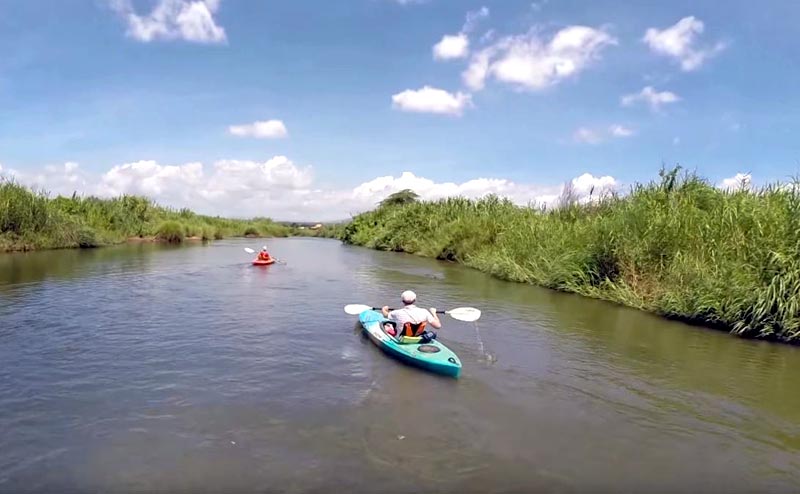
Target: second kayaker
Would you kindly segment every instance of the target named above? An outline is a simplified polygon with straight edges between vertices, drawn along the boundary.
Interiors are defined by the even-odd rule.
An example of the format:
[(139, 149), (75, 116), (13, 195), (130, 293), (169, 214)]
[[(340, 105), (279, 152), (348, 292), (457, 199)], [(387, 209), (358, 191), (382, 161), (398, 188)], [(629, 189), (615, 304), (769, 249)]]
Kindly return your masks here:
[(263, 261), (267, 261), (271, 259), (271, 257), (267, 250), (266, 246), (263, 246), (261, 251), (259, 252), (258, 256), (258, 260)]
[(439, 330), (442, 326), (434, 307), (428, 310), (415, 306), (417, 296), (413, 291), (407, 290), (401, 294), (401, 299), (404, 305), (403, 308), (390, 311), (388, 306), (383, 306), (382, 311), (383, 315), (394, 323), (403, 336), (419, 336), (424, 333), (426, 324), (429, 324)]

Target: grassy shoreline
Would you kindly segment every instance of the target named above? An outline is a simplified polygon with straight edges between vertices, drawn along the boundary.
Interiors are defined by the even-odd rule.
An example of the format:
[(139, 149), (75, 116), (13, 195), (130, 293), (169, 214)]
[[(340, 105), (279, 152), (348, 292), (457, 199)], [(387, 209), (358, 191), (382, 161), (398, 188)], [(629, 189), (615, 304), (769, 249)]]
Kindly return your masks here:
[(90, 248), (124, 243), (130, 241), (151, 241), (177, 243), (189, 240), (211, 240), (229, 237), (285, 237), (293, 234), (293, 229), (279, 224), (267, 218), (240, 220), (199, 215), (187, 209), (175, 210), (159, 206), (147, 198), (127, 195), (111, 199), (71, 196), (50, 198), (46, 193), (34, 191), (15, 182), (0, 179), (0, 252), (72, 248)]
[(505, 280), (527, 283), (614, 302), (671, 318), (722, 329), (739, 336), (800, 344), (800, 189), (790, 185), (775, 185), (757, 190), (722, 191), (692, 173), (679, 177), (677, 169), (661, 173), (661, 180), (637, 185), (624, 197), (610, 196), (581, 205), (567, 195), (558, 208), (548, 210), (518, 206), (494, 196), (475, 201), (453, 198), (432, 202), (411, 201), (399, 204), (384, 204), (375, 210), (356, 216), (339, 237), (345, 243), (383, 250), (396, 251), (458, 262)]

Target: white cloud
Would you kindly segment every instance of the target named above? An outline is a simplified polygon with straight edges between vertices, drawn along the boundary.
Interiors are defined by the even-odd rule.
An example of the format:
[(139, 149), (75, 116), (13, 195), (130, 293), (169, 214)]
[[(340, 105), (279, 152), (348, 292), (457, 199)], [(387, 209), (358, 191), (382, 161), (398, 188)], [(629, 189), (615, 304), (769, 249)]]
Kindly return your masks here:
[[(298, 197), (308, 192), (313, 179), (313, 170), (309, 167), (300, 167), (284, 156), (276, 156), (264, 162), (233, 160), (221, 160), (208, 167), (198, 162), (176, 165), (163, 165), (155, 161), (142, 161), (117, 165), (100, 176), (94, 189), (89, 192), (104, 196), (114, 196), (125, 193), (145, 195), (162, 204), (174, 207), (186, 207), (208, 214), (220, 214), (230, 216), (249, 216), (278, 214), (291, 216), (294, 207), (298, 207)], [(319, 212), (325, 211), (323, 204)]]
[(467, 34), (474, 30), (481, 19), (489, 16), (489, 9), (485, 6), (475, 11), (471, 11), (467, 13), (465, 22), (460, 32), (454, 35), (444, 35), (440, 41), (432, 47), (433, 55), (434, 60), (448, 60), (464, 58), (468, 55), (470, 42)]
[(609, 127), (609, 131), (613, 137), (629, 137), (635, 134), (634, 130), (618, 124), (614, 124)]
[(262, 139), (268, 139), (283, 138), (287, 137), (288, 132), (284, 124), (281, 120), (270, 120), (266, 121), (258, 121), (251, 124), (237, 125), (233, 125), (228, 128), (231, 135), (242, 137), (250, 137)]
[(493, 44), (473, 55), (470, 65), (462, 75), (465, 84), (473, 90), (479, 90), (484, 87), (486, 79), (492, 76), (499, 81), (511, 84), (521, 89), (540, 90), (557, 84), (567, 79), (575, 77), (600, 58), (602, 51), (609, 46), (617, 44), (617, 40), (603, 30), (582, 26), (569, 26), (560, 30), (549, 41), (543, 40), (536, 31), (532, 30), (525, 34), (501, 38)]
[(718, 184), (718, 187), (723, 189), (730, 190), (735, 190), (744, 189), (749, 190), (751, 187), (752, 179), (751, 174), (737, 173), (735, 176), (724, 179)]
[(490, 54), (488, 50), (484, 50), (472, 56), (470, 64), (466, 70), (462, 74), (462, 79), (466, 85), (474, 90), (484, 89), (485, 81), (490, 69)]
[(655, 28), (648, 28), (643, 39), (654, 53), (673, 58), (680, 63), (682, 71), (691, 71), (701, 67), (704, 62), (717, 54), (725, 48), (724, 43), (719, 42), (710, 47), (697, 47), (697, 37), (704, 32), (704, 23), (693, 16), (686, 16), (670, 27), (662, 30)]
[(146, 42), (157, 40), (167, 40), (180, 39), (191, 42), (204, 43), (220, 43), (226, 41), (225, 30), (215, 22), (214, 15), (219, 8), (220, 0), (159, 0), (148, 15), (138, 15), (134, 10), (131, 0), (110, 0), (112, 8), (126, 20), (128, 26), (127, 35), (139, 41)]
[(490, 12), (488, 8), (483, 5), (481, 8), (475, 11), (471, 11), (467, 13), (465, 22), (462, 28), (461, 33), (467, 33), (472, 32), (481, 20), (489, 16)]
[(465, 33), (460, 33), (456, 35), (444, 35), (440, 41), (435, 45), (433, 47), (433, 58), (439, 60), (446, 60), (466, 57), (469, 51), (469, 40)]
[(590, 195), (595, 198), (599, 197), (608, 192), (616, 191), (619, 185), (618, 181), (611, 176), (607, 176), (596, 177), (589, 173), (585, 173), (572, 179), (571, 184), (574, 190), (578, 195), (579, 202), (586, 202), (590, 199)]
[(484, 33), (479, 39), (479, 43), (484, 44), (489, 42), (493, 39), (494, 39), (495, 34), (495, 30), (494, 29), (490, 29)]
[[(557, 204), (565, 186), (515, 182), (499, 178), (478, 178), (459, 183), (439, 182), (407, 172), (394, 176), (377, 177), (351, 188), (323, 188), (315, 184), (312, 167), (300, 167), (284, 156), (276, 156), (264, 162), (232, 160), (220, 160), (209, 166), (198, 162), (175, 165), (168, 165), (146, 160), (118, 165), (100, 174), (85, 174), (76, 163), (45, 167), (40, 170), (23, 173), (10, 170), (9, 175), (22, 183), (49, 190), (54, 194), (71, 195), (75, 190), (80, 194), (110, 197), (126, 194), (145, 195), (163, 205), (178, 208), (187, 207), (199, 213), (235, 217), (270, 216), (277, 219), (318, 221), (345, 219), (350, 215), (372, 209), (389, 194), (407, 188), (414, 190), (425, 200), (456, 196), (479, 198), (491, 193), (506, 197), (520, 205), (532, 204), (550, 207)], [(618, 182), (611, 176), (596, 177), (587, 173), (568, 181), (578, 202), (586, 202), (616, 188)]]
[[(410, 172), (403, 172), (400, 177), (386, 176), (376, 178), (353, 189), (350, 199), (354, 205), (360, 205), (359, 211), (369, 209), (388, 195), (406, 189), (414, 190), (422, 199), (433, 200), (449, 197), (460, 196), (474, 199), (493, 194), (507, 198), (520, 205), (554, 206), (565, 189), (561, 186), (516, 183), (507, 179), (487, 178), (479, 178), (460, 183), (447, 182), (439, 183), (423, 177), (419, 177)], [(584, 203), (589, 201), (590, 197), (597, 198), (602, 194), (616, 189), (619, 183), (611, 176), (596, 177), (586, 173), (569, 181), (578, 201)]]
[[(32, 172), (24, 172), (14, 169), (9, 169), (5, 170), (4, 174), (6, 178), (10, 178), (38, 190), (42, 190), (50, 192), (54, 194), (70, 195), (74, 192), (79, 191), (86, 190), (91, 182), (90, 177), (74, 162), (66, 162), (59, 165), (46, 165), (40, 170)], [(3, 171), (2, 165), (0, 171)]]
[(434, 113), (438, 114), (461, 115), (464, 109), (472, 105), (471, 100), (471, 95), (460, 92), (453, 94), (441, 89), (434, 88), (429, 86), (425, 86), (421, 89), (417, 90), (406, 90), (392, 96), (393, 107), (399, 110), (409, 112)]
[(590, 129), (581, 127), (576, 130), (573, 135), (573, 139), (577, 142), (581, 143), (596, 144), (600, 143), (603, 139), (598, 133)]
[(573, 134), (573, 141), (578, 143), (593, 144), (598, 144), (609, 138), (625, 138), (633, 136), (635, 132), (634, 130), (619, 124), (614, 124), (605, 129), (594, 129), (586, 127), (579, 127)]
[(649, 105), (652, 109), (656, 111), (660, 109), (662, 105), (675, 103), (681, 100), (680, 96), (668, 91), (659, 92), (651, 86), (646, 86), (638, 93), (634, 93), (626, 95), (621, 98), (621, 104), (624, 106), (631, 106), (639, 102), (643, 102)]

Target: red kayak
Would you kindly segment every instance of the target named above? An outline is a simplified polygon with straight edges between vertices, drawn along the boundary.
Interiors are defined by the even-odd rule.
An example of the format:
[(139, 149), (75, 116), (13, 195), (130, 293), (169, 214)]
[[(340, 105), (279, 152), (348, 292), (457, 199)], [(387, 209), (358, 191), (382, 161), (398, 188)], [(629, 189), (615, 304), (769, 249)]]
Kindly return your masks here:
[(276, 262), (277, 261), (273, 258), (274, 259), (265, 260), (261, 260), (257, 259), (253, 260), (252, 264), (258, 266), (263, 266), (270, 265)]

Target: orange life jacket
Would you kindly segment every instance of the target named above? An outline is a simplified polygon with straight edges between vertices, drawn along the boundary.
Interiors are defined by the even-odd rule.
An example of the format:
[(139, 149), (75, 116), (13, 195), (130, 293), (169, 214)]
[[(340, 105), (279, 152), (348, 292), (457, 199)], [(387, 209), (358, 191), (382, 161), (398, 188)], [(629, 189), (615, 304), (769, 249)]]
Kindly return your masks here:
[(403, 327), (402, 336), (414, 337), (421, 336), (425, 332), (425, 328), (427, 323), (425, 321), (415, 324), (410, 322), (406, 322)]
[(263, 252), (260, 252), (258, 256), (259, 260), (268, 260), (270, 259), (270, 255), (269, 254), (262, 251)]

